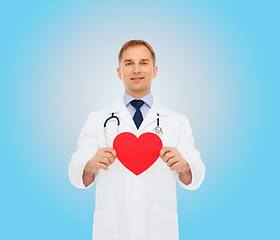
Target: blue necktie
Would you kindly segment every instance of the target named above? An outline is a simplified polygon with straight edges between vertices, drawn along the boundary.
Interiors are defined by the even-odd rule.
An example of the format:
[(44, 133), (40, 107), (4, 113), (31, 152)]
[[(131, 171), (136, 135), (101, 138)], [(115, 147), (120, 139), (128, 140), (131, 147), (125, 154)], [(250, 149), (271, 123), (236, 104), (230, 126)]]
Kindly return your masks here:
[(143, 120), (143, 118), (142, 114), (140, 110), (141, 106), (145, 103), (143, 100), (133, 100), (130, 102), (132, 106), (136, 109), (136, 111), (133, 117), (133, 119), (137, 128), (138, 130)]

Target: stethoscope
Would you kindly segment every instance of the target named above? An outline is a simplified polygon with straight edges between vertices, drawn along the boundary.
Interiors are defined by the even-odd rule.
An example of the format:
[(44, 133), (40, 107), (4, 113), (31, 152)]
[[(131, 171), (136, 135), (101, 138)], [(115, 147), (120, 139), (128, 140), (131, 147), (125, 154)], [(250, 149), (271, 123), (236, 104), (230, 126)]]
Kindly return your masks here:
[[(112, 115), (105, 120), (104, 125), (104, 131), (105, 139), (107, 146), (108, 146), (106, 130), (107, 124), (107, 122), (111, 120), (111, 119), (115, 119), (117, 124), (117, 136), (119, 132), (120, 121), (118, 117), (112, 113)], [(159, 125), (159, 115), (157, 112), (157, 126), (152, 130), (159, 136), (161, 136), (163, 134), (163, 130), (162, 129)]]

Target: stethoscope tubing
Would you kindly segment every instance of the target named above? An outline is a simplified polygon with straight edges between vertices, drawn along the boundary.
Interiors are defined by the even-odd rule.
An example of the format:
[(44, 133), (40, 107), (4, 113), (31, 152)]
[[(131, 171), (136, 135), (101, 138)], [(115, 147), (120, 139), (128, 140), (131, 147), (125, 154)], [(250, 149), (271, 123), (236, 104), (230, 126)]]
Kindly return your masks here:
[(114, 117), (117, 121), (118, 127), (120, 125), (120, 121), (118, 117), (113, 115), (115, 114), (113, 112), (112, 115), (108, 118), (105, 120), (104, 124), (104, 128), (106, 128), (107, 123), (110, 119), (114, 119)]
[[(114, 119), (116, 119), (117, 123), (117, 135), (118, 133), (118, 132), (120, 124), (120, 119), (112, 113), (112, 115), (105, 120), (104, 124), (104, 128), (105, 140), (108, 147), (108, 145), (106, 131), (107, 124), (109, 120)], [(154, 130), (155, 133), (159, 136), (161, 136), (163, 133), (162, 129), (159, 124), (160, 124), (159, 119), (159, 115), (157, 112), (157, 125)]]

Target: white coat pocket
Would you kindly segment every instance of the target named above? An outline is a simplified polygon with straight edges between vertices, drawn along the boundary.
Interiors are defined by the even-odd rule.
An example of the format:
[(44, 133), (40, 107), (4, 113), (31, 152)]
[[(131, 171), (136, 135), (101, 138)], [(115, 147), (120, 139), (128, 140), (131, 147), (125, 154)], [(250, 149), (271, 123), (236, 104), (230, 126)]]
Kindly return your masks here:
[(93, 232), (93, 240), (118, 240), (119, 238), (118, 216), (118, 207), (117, 205), (113, 205), (106, 208), (99, 210), (95, 211), (94, 215)]
[(162, 208), (158, 206), (154, 206), (153, 210), (152, 211), (151, 233), (150, 240), (160, 239), (161, 240), (179, 240), (178, 227), (178, 217), (177, 212), (175, 212)]

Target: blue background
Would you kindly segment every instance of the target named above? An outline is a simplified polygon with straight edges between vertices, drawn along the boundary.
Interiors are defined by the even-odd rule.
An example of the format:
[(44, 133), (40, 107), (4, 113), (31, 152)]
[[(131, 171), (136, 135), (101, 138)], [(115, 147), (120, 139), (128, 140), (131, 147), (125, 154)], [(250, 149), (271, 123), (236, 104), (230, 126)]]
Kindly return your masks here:
[(144, 1), (0, 1), (0, 37), (1, 159), (1, 239), (91, 239), (94, 205), (94, 186), (87, 190), (78, 189), (71, 185), (68, 178), (68, 164), (75, 149), (79, 134), (89, 112), (107, 107), (123, 94), (123, 86), (116, 73), (118, 52), (125, 41), (133, 39), (144, 39), (152, 45), (156, 53), (159, 71), (152, 88), (154, 97), (160, 102), (173, 110), (188, 116), (192, 127), (196, 146), (200, 152), (206, 167), (206, 177), (201, 187), (195, 191), (187, 191), (178, 187), (179, 239), (279, 239), (279, 188), (278, 184), (279, 160), (279, 13), (278, 1)]

